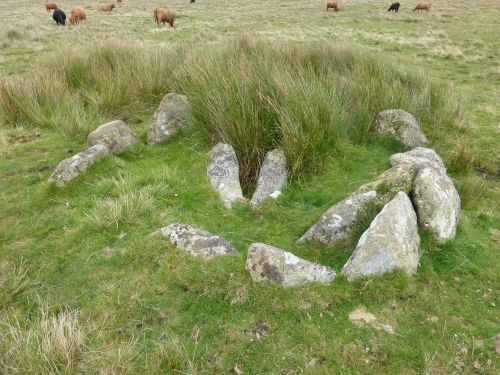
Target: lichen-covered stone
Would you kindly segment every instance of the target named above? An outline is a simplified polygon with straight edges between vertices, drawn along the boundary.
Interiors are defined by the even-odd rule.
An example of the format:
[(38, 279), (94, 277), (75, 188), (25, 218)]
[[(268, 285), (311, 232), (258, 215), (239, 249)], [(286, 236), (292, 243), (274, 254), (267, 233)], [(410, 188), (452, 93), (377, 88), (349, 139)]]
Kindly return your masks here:
[(60, 162), (49, 179), (49, 183), (54, 183), (58, 186), (61, 187), (68, 183), (79, 175), (85, 172), (93, 164), (100, 159), (109, 154), (109, 149), (104, 145), (98, 144), (91, 147), (86, 150), (75, 155)]
[(418, 216), (418, 220), (420, 227), (432, 233), (438, 241), (443, 242), (454, 238), (455, 236), (460, 214), (460, 197), (451, 179), (446, 175), (432, 168), (423, 168), (417, 175), (414, 186), (414, 192), (413, 196)]
[(256, 206), (265, 199), (270, 197), (276, 199), (281, 195), (281, 191), (286, 184), (287, 180), (287, 174), (286, 159), (283, 151), (276, 149), (275, 150), (268, 152), (261, 167), (258, 180), (257, 187), (250, 202), (251, 206)]
[(361, 277), (379, 275), (397, 269), (401, 269), (412, 275), (417, 271), (420, 257), (420, 239), (418, 233), (417, 218), (409, 198), (405, 193), (399, 192), (390, 202), (386, 204), (380, 213), (375, 217), (368, 230), (363, 233), (352, 255), (342, 269), (341, 273), (351, 280)]
[(299, 242), (308, 241), (316, 241), (331, 246), (337, 245), (349, 238), (353, 228), (358, 224), (359, 220), (364, 218), (364, 214), (369, 206), (381, 207), (393, 198), (398, 191), (410, 192), (412, 188), (415, 173), (412, 169), (398, 167), (387, 170), (372, 181), (361, 186), (352, 194), (346, 199), (336, 204), (327, 210), (320, 218), (299, 240)]
[(161, 235), (169, 239), (172, 244), (194, 256), (205, 258), (212, 258), (218, 256), (235, 254), (236, 252), (235, 248), (227, 241), (223, 238), (212, 234), (206, 231), (187, 225), (179, 223), (173, 223), (163, 228), (158, 231)]
[(148, 129), (148, 144), (159, 144), (165, 142), (176, 134), (180, 130), (188, 127), (192, 118), (192, 112), (191, 105), (186, 96), (174, 93), (170, 93), (165, 95), (153, 117)]
[(376, 201), (377, 195), (376, 191), (368, 191), (368, 192), (350, 196), (350, 197), (336, 204), (326, 211), (320, 218), (299, 240), (299, 242), (310, 241), (315, 241), (334, 246), (343, 241), (347, 240), (352, 229), (356, 224), (365, 207), (370, 203)]
[(394, 154), (390, 158), (390, 162), (392, 167), (410, 168), (415, 169), (413, 170), (418, 171), (424, 168), (433, 168), (442, 173), (446, 173), (446, 169), (444, 164), (442, 160), (436, 152), (432, 149), (421, 147), (417, 147), (407, 152)]
[(118, 154), (133, 146), (138, 143), (138, 138), (134, 131), (122, 121), (118, 120), (101, 125), (89, 134), (87, 141), (89, 146), (93, 146), (97, 144), (104, 144), (112, 154)]
[(329, 283), (335, 278), (335, 272), (328, 267), (313, 263), (297, 257), (290, 253), (268, 245), (260, 243), (255, 243), (249, 246), (246, 267), (254, 281), (270, 281), (285, 286), (294, 286), (303, 284), (308, 282)]
[(228, 208), (230, 208), (234, 202), (239, 200), (244, 201), (244, 199), (239, 179), (239, 163), (235, 151), (229, 144), (219, 143), (211, 149), (210, 159), (207, 171), (208, 176), (212, 185), (218, 192), (224, 204)]
[(390, 109), (383, 111), (378, 114), (374, 124), (373, 131), (376, 134), (386, 134), (391, 136), (398, 140), (407, 147), (411, 148), (424, 145), (428, 142), (426, 136), (423, 134), (417, 121), (413, 115), (401, 109)]

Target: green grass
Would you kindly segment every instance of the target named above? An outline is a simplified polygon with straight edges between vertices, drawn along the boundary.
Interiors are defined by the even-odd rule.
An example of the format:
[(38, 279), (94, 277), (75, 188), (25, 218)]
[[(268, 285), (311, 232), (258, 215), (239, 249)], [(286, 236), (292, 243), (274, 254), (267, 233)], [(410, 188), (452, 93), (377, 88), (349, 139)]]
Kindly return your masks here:
[[(8, 76), (1, 84), (14, 82), (0, 135), (0, 372), (8, 374), (201, 374), (333, 374), (497, 374), (500, 367), (493, 340), (499, 331), (499, 246), (489, 231), (500, 226), (498, 207), (498, 181), (473, 172), (478, 165), (496, 174), (498, 139), (493, 126), (498, 123), (495, 79), (498, 51), (493, 29), (499, 8), (492, 2), (483, 0), (463, 11), (464, 2), (435, 1), (430, 15), (414, 15), (410, 11), (391, 16), (368, 0), (345, 5), (340, 13), (327, 15), (322, 4), (300, 1), (287, 3), (198, 0), (195, 8), (176, 0), (171, 2), (178, 16), (175, 29), (154, 29), (149, 0), (126, 1), (114, 14), (99, 16), (92, 1), (82, 1), (88, 8), (89, 22), (78, 28), (54, 28), (44, 21), (50, 17), (27, 0), (7, 0), (0, 4), (1, 75)], [(456, 239), (439, 245), (423, 232), (420, 270), (414, 278), (398, 272), (350, 283), (339, 277), (330, 286), (314, 285), (288, 289), (252, 282), (244, 267), (248, 245), (261, 241), (340, 271), (357, 241), (333, 249), (316, 244), (296, 244), (296, 240), (331, 206), (388, 168), (390, 155), (403, 149), (388, 139), (366, 140), (366, 125), (380, 106), (401, 102), (415, 112), (458, 186), (463, 208)], [(267, 201), (256, 213), (243, 204), (226, 211), (205, 176), (210, 144), (218, 139), (240, 140), (237, 132), (244, 128), (243, 140), (261, 136), (249, 124), (266, 130), (272, 121), (276, 125), (258, 142), (259, 158), (275, 138), (293, 152), (299, 147), (288, 131), (296, 123), (311, 125), (299, 149), (313, 150), (318, 159), (297, 160), (297, 172), (278, 201)], [(140, 136), (141, 144), (121, 155), (105, 158), (63, 190), (47, 185), (47, 179), (59, 161), (67, 156), (67, 147), (82, 150), (89, 130), (116, 117), (124, 118)], [(146, 127), (162, 95), (172, 89), (185, 92), (195, 101), (196, 128), (161, 146), (146, 147)], [(206, 261), (190, 257), (150, 233), (174, 221), (189, 223), (223, 236), (239, 250), (237, 256)], [(396, 335), (368, 326), (360, 327), (348, 321), (348, 313), (363, 305), (381, 321), (394, 327)], [(264, 94), (266, 100), (241, 101), (235, 85)], [(58, 80), (32, 68), (49, 63)], [(235, 45), (224, 40), (239, 35), (242, 27), (248, 37)], [(330, 43), (339, 41), (362, 44), (368, 51)], [(26, 15), (36, 22), (38, 35), (27, 24)], [(393, 83), (402, 80), (401, 95), (395, 95)], [(49, 51), (67, 51), (59, 61)], [(240, 156), (249, 151), (245, 144), (237, 146)], [(369, 218), (359, 227), (359, 234), (369, 223)], [(11, 28), (19, 37), (5, 36)], [(372, 82), (370, 91), (360, 82)]]

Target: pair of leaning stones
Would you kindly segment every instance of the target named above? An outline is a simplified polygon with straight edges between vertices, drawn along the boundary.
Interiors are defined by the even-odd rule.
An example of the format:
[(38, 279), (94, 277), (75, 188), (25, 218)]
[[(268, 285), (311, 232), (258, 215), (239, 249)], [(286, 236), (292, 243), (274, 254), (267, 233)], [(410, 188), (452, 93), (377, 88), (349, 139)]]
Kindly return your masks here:
[[(62, 187), (79, 175), (87, 171), (90, 166), (107, 155), (114, 154), (119, 154), (137, 144), (139, 140), (136, 134), (127, 124), (120, 120), (117, 120), (101, 125), (89, 134), (87, 141), (89, 148), (79, 153), (60, 162), (49, 179), (49, 183), (54, 183), (58, 186)], [(148, 144), (158, 144), (166, 141), (178, 133), (179, 130), (186, 127), (191, 121), (192, 113), (190, 104), (186, 96), (173, 93), (168, 93), (162, 100), (148, 128)]]
[[(370, 207), (381, 207), (380, 211), (373, 220), (369, 228), (362, 234), (352, 255), (340, 272), (350, 280), (362, 277), (379, 275), (397, 269), (401, 269), (412, 275), (417, 271), (421, 254), (418, 228), (428, 231), (440, 242), (452, 239), (455, 235), (460, 213), (460, 198), (451, 179), (447, 175), (443, 162), (434, 150), (418, 147), (408, 152), (392, 155), (390, 159), (392, 168), (379, 175), (375, 180), (363, 185), (347, 198), (328, 209), (312, 227), (297, 242), (311, 241), (323, 243), (330, 246), (336, 246), (347, 240)], [(301, 259), (290, 253), (266, 244), (254, 243), (248, 249), (246, 267), (254, 281), (268, 280), (286, 286), (299, 285), (310, 281), (330, 283), (337, 274), (330, 268)], [(159, 230), (159, 233), (166, 237), (176, 246), (196, 256), (207, 258), (217, 256), (235, 254), (237, 250), (223, 238), (184, 224), (175, 223)]]

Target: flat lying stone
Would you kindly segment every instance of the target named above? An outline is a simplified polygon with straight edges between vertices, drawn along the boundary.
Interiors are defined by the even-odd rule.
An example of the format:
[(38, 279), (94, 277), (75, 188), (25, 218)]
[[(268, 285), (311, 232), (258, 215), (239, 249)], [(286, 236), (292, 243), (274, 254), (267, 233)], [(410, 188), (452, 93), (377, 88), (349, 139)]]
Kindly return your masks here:
[(261, 167), (258, 180), (257, 187), (251, 199), (250, 204), (255, 207), (265, 199), (270, 197), (276, 199), (281, 195), (281, 191), (286, 184), (287, 180), (287, 174), (286, 159), (283, 151), (276, 149), (275, 150), (268, 152)]
[(364, 218), (363, 214), (370, 205), (375, 205), (380, 208), (394, 197), (399, 191), (410, 192), (412, 188), (415, 173), (412, 169), (395, 167), (386, 171), (372, 181), (361, 186), (352, 194), (349, 197), (329, 208), (320, 218), (299, 240), (299, 242), (310, 241), (315, 241), (323, 243), (330, 246), (335, 246), (348, 239), (360, 219)]
[(207, 171), (208, 176), (212, 185), (218, 192), (224, 204), (228, 208), (230, 208), (234, 202), (239, 200), (244, 201), (239, 179), (239, 163), (235, 151), (229, 144), (219, 143), (211, 149), (210, 160)]
[(420, 257), (420, 238), (418, 234), (417, 219), (410, 200), (405, 193), (399, 192), (390, 202), (386, 204), (380, 213), (375, 217), (368, 230), (363, 233), (352, 255), (342, 269), (341, 273), (351, 280), (366, 276), (373, 276), (382, 274), (399, 268), (412, 275), (417, 271)]
[(413, 115), (401, 109), (389, 109), (379, 113), (375, 121), (373, 130), (375, 134), (387, 134), (398, 140), (404, 145), (411, 148), (424, 145), (428, 142), (426, 136), (423, 134), (417, 121)]
[(390, 158), (390, 162), (393, 167), (411, 168), (418, 171), (424, 168), (433, 168), (441, 173), (445, 174), (446, 170), (445, 166), (442, 160), (436, 152), (432, 149), (421, 147), (417, 147), (407, 152), (394, 154)]
[(432, 233), (437, 241), (444, 242), (454, 238), (459, 220), (461, 203), (459, 194), (450, 178), (446, 175), (433, 168), (423, 168), (417, 175), (414, 186), (414, 202), (417, 210), (418, 220), (420, 227)]
[(93, 146), (97, 144), (104, 144), (112, 154), (118, 154), (133, 146), (138, 143), (138, 138), (134, 131), (122, 121), (118, 120), (101, 125), (89, 134), (87, 141), (89, 146)]
[(376, 201), (377, 195), (376, 191), (368, 191), (368, 192), (350, 196), (350, 197), (336, 204), (326, 211), (320, 218), (299, 240), (299, 242), (310, 241), (315, 241), (334, 246), (348, 239), (352, 229), (356, 224), (364, 209), (370, 203)]
[(192, 112), (191, 105), (186, 96), (174, 93), (168, 93), (163, 98), (157, 110), (153, 116), (152, 121), (148, 129), (148, 144), (159, 144), (165, 142), (176, 134), (179, 130), (187, 128), (192, 118)]
[(335, 278), (335, 272), (328, 267), (313, 263), (297, 257), (290, 253), (268, 245), (260, 243), (254, 243), (249, 247), (246, 264), (246, 268), (250, 273), (253, 280), (258, 282), (263, 281), (270, 281), (285, 286), (294, 286), (303, 284), (309, 282), (315, 282), (328, 284)]
[(60, 162), (49, 179), (49, 183), (54, 183), (58, 186), (61, 187), (83, 173), (93, 164), (100, 159), (109, 154), (109, 151), (107, 147), (101, 144), (98, 144), (91, 147), (86, 150), (75, 155)]
[(211, 258), (219, 256), (235, 254), (236, 250), (230, 243), (223, 238), (212, 234), (206, 231), (187, 225), (179, 223), (173, 223), (163, 228), (158, 231), (161, 235), (169, 239), (172, 244), (194, 256), (205, 258)]

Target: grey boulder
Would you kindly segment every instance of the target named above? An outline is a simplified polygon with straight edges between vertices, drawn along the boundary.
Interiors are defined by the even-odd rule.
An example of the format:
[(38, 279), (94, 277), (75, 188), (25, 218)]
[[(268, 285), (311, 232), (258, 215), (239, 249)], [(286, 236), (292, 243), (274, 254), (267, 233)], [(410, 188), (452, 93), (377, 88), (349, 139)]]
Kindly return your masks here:
[(340, 272), (351, 281), (360, 277), (379, 275), (397, 269), (401, 269), (412, 275), (417, 271), (420, 257), (420, 238), (418, 234), (417, 218), (409, 198), (405, 193), (399, 192), (382, 210), (375, 218), (368, 229), (362, 235), (352, 255)]
[(286, 287), (300, 285), (309, 282), (315, 282), (329, 284), (335, 277), (335, 272), (328, 267), (313, 263), (297, 257), (290, 253), (268, 245), (260, 243), (254, 243), (249, 247), (246, 264), (246, 268), (249, 272), (253, 280), (258, 282), (263, 281), (270, 281)]
[(401, 109), (388, 109), (379, 113), (375, 121), (373, 130), (375, 134), (386, 134), (391, 136), (398, 140), (407, 147), (412, 148), (419, 146), (422, 146), (427, 143), (427, 137), (423, 134), (417, 121), (413, 115)]
[(423, 168), (417, 175), (415, 180), (413, 197), (417, 212), (420, 227), (432, 233), (438, 241), (443, 242), (454, 238), (455, 236), (460, 214), (460, 197), (451, 179), (446, 175), (432, 168)]
[(165, 95), (153, 117), (148, 129), (148, 144), (159, 144), (165, 142), (176, 134), (180, 130), (188, 127), (192, 118), (192, 111), (191, 106), (186, 96), (174, 93), (170, 93)]
[(299, 242), (310, 241), (315, 241), (323, 243), (329, 246), (334, 246), (347, 240), (353, 229), (358, 224), (359, 220), (364, 218), (368, 208), (372, 206), (380, 208), (394, 197), (399, 191), (410, 192), (412, 188), (415, 172), (409, 169), (405, 168), (394, 167), (384, 172), (373, 180), (361, 186), (352, 194), (349, 197), (329, 208), (320, 218), (299, 240)]
[(438, 154), (432, 149), (421, 147), (417, 147), (407, 152), (394, 154), (390, 158), (391, 166), (395, 167), (410, 168), (418, 171), (424, 168), (432, 168), (444, 174), (446, 173), (446, 169), (444, 164), (442, 160)]
[(320, 218), (299, 240), (299, 242), (310, 241), (315, 241), (334, 246), (343, 241), (347, 240), (352, 229), (357, 222), (365, 207), (371, 202), (375, 202), (377, 195), (376, 191), (367, 191), (369, 192), (353, 195), (336, 204), (326, 211)]
[(207, 171), (208, 176), (212, 186), (217, 190), (224, 204), (228, 208), (230, 208), (234, 202), (239, 200), (243, 201), (244, 199), (239, 179), (239, 163), (235, 151), (229, 144), (219, 143), (212, 148), (210, 155), (210, 159)]
[(138, 143), (138, 138), (134, 131), (122, 121), (118, 120), (101, 125), (89, 134), (87, 141), (89, 146), (93, 146), (97, 144), (104, 144), (112, 154), (118, 154), (133, 146)]
[(187, 225), (179, 223), (173, 223), (157, 231), (169, 240), (172, 244), (194, 256), (205, 258), (212, 258), (218, 256), (235, 254), (236, 252), (235, 248), (227, 241), (223, 238), (212, 234), (206, 231)]
[(86, 150), (75, 155), (60, 162), (49, 179), (49, 183), (55, 183), (57, 186), (61, 187), (83, 173), (93, 164), (100, 159), (109, 154), (109, 149), (104, 145), (98, 144), (91, 147)]
[(281, 195), (281, 191), (286, 184), (287, 180), (287, 172), (286, 159), (283, 151), (276, 149), (267, 153), (260, 170), (257, 187), (251, 199), (250, 204), (255, 207), (265, 199), (270, 197), (276, 199)]

